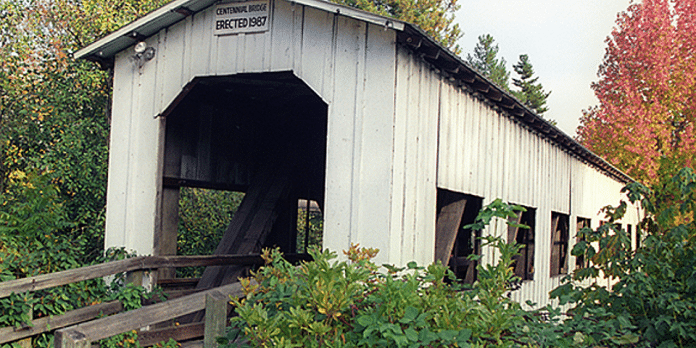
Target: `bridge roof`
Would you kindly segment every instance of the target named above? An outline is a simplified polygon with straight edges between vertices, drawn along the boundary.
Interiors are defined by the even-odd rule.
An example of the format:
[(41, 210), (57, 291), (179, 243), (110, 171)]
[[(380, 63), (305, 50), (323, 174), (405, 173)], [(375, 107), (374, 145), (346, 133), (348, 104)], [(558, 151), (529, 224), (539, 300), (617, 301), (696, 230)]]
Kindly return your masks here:
[[(581, 160), (620, 182), (628, 183), (634, 180), (583, 146), (571, 137), (527, 107), (508, 92), (488, 79), (458, 56), (437, 42), (418, 27), (409, 23), (321, 0), (278, 0), (303, 5), (385, 27), (396, 31), (398, 43), (414, 51), (452, 81), (477, 96), (485, 100), (496, 109), (507, 114), (541, 137), (545, 138)], [(160, 8), (83, 48), (75, 53), (75, 58), (95, 61), (108, 66), (117, 53), (146, 38), (184, 19), (188, 16), (215, 4), (217, 0), (175, 0)]]

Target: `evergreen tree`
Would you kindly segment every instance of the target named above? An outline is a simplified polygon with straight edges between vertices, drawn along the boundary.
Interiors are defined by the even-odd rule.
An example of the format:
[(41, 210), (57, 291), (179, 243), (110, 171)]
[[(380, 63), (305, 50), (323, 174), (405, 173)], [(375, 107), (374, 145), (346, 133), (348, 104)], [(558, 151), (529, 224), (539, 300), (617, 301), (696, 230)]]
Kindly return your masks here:
[(506, 63), (505, 58), (498, 58), (497, 55), (499, 50), (498, 45), (494, 43), (494, 38), (489, 34), (478, 36), (478, 42), (474, 50), (474, 55), (468, 54), (467, 59), (468, 63), (470, 64), (481, 73), (499, 86), (509, 91), (509, 82), (510, 74), (505, 67)]
[(550, 92), (544, 91), (543, 87), (538, 81), (538, 77), (534, 77), (534, 71), (532, 65), (529, 61), (528, 55), (522, 54), (519, 58), (519, 62), (513, 66), (514, 71), (519, 75), (520, 79), (513, 79), (513, 84), (520, 89), (512, 94), (539, 115), (541, 115), (547, 111), (546, 103)]

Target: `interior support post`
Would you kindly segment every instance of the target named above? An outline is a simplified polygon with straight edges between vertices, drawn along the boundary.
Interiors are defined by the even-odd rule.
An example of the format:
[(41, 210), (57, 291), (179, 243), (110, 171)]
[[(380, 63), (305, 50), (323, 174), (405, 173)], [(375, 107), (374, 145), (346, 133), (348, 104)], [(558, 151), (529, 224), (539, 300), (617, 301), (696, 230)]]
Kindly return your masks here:
[[(164, 187), (162, 191), (161, 226), (160, 230), (155, 239), (155, 255), (159, 256), (176, 255), (177, 251), (178, 224), (179, 222), (179, 210), (180, 188)], [(175, 278), (175, 269), (171, 268), (164, 268), (159, 270), (158, 279), (170, 279)]]

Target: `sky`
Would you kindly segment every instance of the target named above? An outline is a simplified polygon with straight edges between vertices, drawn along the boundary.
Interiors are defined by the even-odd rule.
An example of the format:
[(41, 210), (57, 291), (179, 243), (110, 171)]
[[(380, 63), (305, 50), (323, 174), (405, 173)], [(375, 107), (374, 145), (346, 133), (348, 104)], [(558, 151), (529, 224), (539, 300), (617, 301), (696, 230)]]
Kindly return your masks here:
[(618, 14), (629, 6), (630, 0), (458, 0), (461, 8), (454, 16), (465, 35), (459, 42), (462, 49), (462, 57), (466, 58), (467, 53), (472, 53), (480, 35), (491, 34), (499, 47), (499, 56), (505, 59), (512, 78), (517, 76), (511, 68), (519, 59), (519, 54), (527, 54), (536, 74), (546, 91), (551, 91), (547, 104), (549, 110), (544, 114), (544, 118), (556, 120), (559, 128), (574, 137), (583, 109), (599, 104), (589, 84), (598, 80), (597, 72), (606, 48), (605, 39), (610, 35)]

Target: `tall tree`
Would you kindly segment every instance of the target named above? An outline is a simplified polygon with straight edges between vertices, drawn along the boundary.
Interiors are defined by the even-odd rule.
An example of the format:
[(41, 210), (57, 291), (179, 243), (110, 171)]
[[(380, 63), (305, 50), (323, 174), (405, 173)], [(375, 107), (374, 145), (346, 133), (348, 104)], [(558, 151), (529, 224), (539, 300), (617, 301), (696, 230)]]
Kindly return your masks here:
[(442, 45), (457, 54), (461, 54), (461, 48), (455, 43), (464, 35), (459, 26), (454, 21), (454, 14), (460, 7), (456, 0), (388, 0), (384, 1), (378, 0), (331, 0), (333, 2), (357, 8), (366, 11), (390, 17), (417, 25)]
[[(161, 5), (162, 1), (143, 2), (138, 0), (115, 1), (103, 0), (0, 0), (0, 140), (0, 226), (19, 216), (17, 207), (35, 208), (36, 213), (25, 213), (30, 216), (45, 212), (46, 203), (28, 204), (26, 191), (31, 188), (51, 201), (55, 212), (61, 212), (61, 228), (49, 233), (86, 244), (89, 258), (101, 253), (102, 249), (106, 179), (106, 165), (109, 124), (108, 113), (111, 83), (109, 73), (100, 70), (92, 63), (74, 60), (71, 56), (77, 49)], [(38, 228), (34, 233), (43, 234)]]
[(655, 183), (659, 175), (671, 173), (678, 167), (693, 165), (696, 152), (696, 137), (694, 126), (696, 114), (696, 4), (693, 0), (645, 0), (630, 5), (627, 10), (618, 16), (615, 28), (607, 39), (606, 53), (598, 74), (600, 78), (592, 87), (599, 101), (599, 105), (584, 111), (578, 131), (578, 138), (581, 143), (636, 179), (648, 184)]
[(474, 55), (468, 54), (467, 57), (467, 62), (475, 68), (481, 73), (499, 86), (509, 91), (509, 85), (510, 73), (506, 67), (506, 62), (504, 58), (498, 58), (498, 53), (499, 49), (493, 38), (490, 34), (478, 36), (478, 42), (474, 49)]
[(524, 54), (519, 56), (519, 62), (513, 66), (514, 71), (519, 75), (519, 79), (513, 78), (513, 84), (520, 89), (512, 93), (527, 106), (533, 110), (540, 116), (548, 110), (546, 106), (547, 99), (551, 92), (544, 91), (543, 86), (538, 81), (539, 77), (534, 77), (534, 72), (532, 64), (529, 61), (528, 55)]

